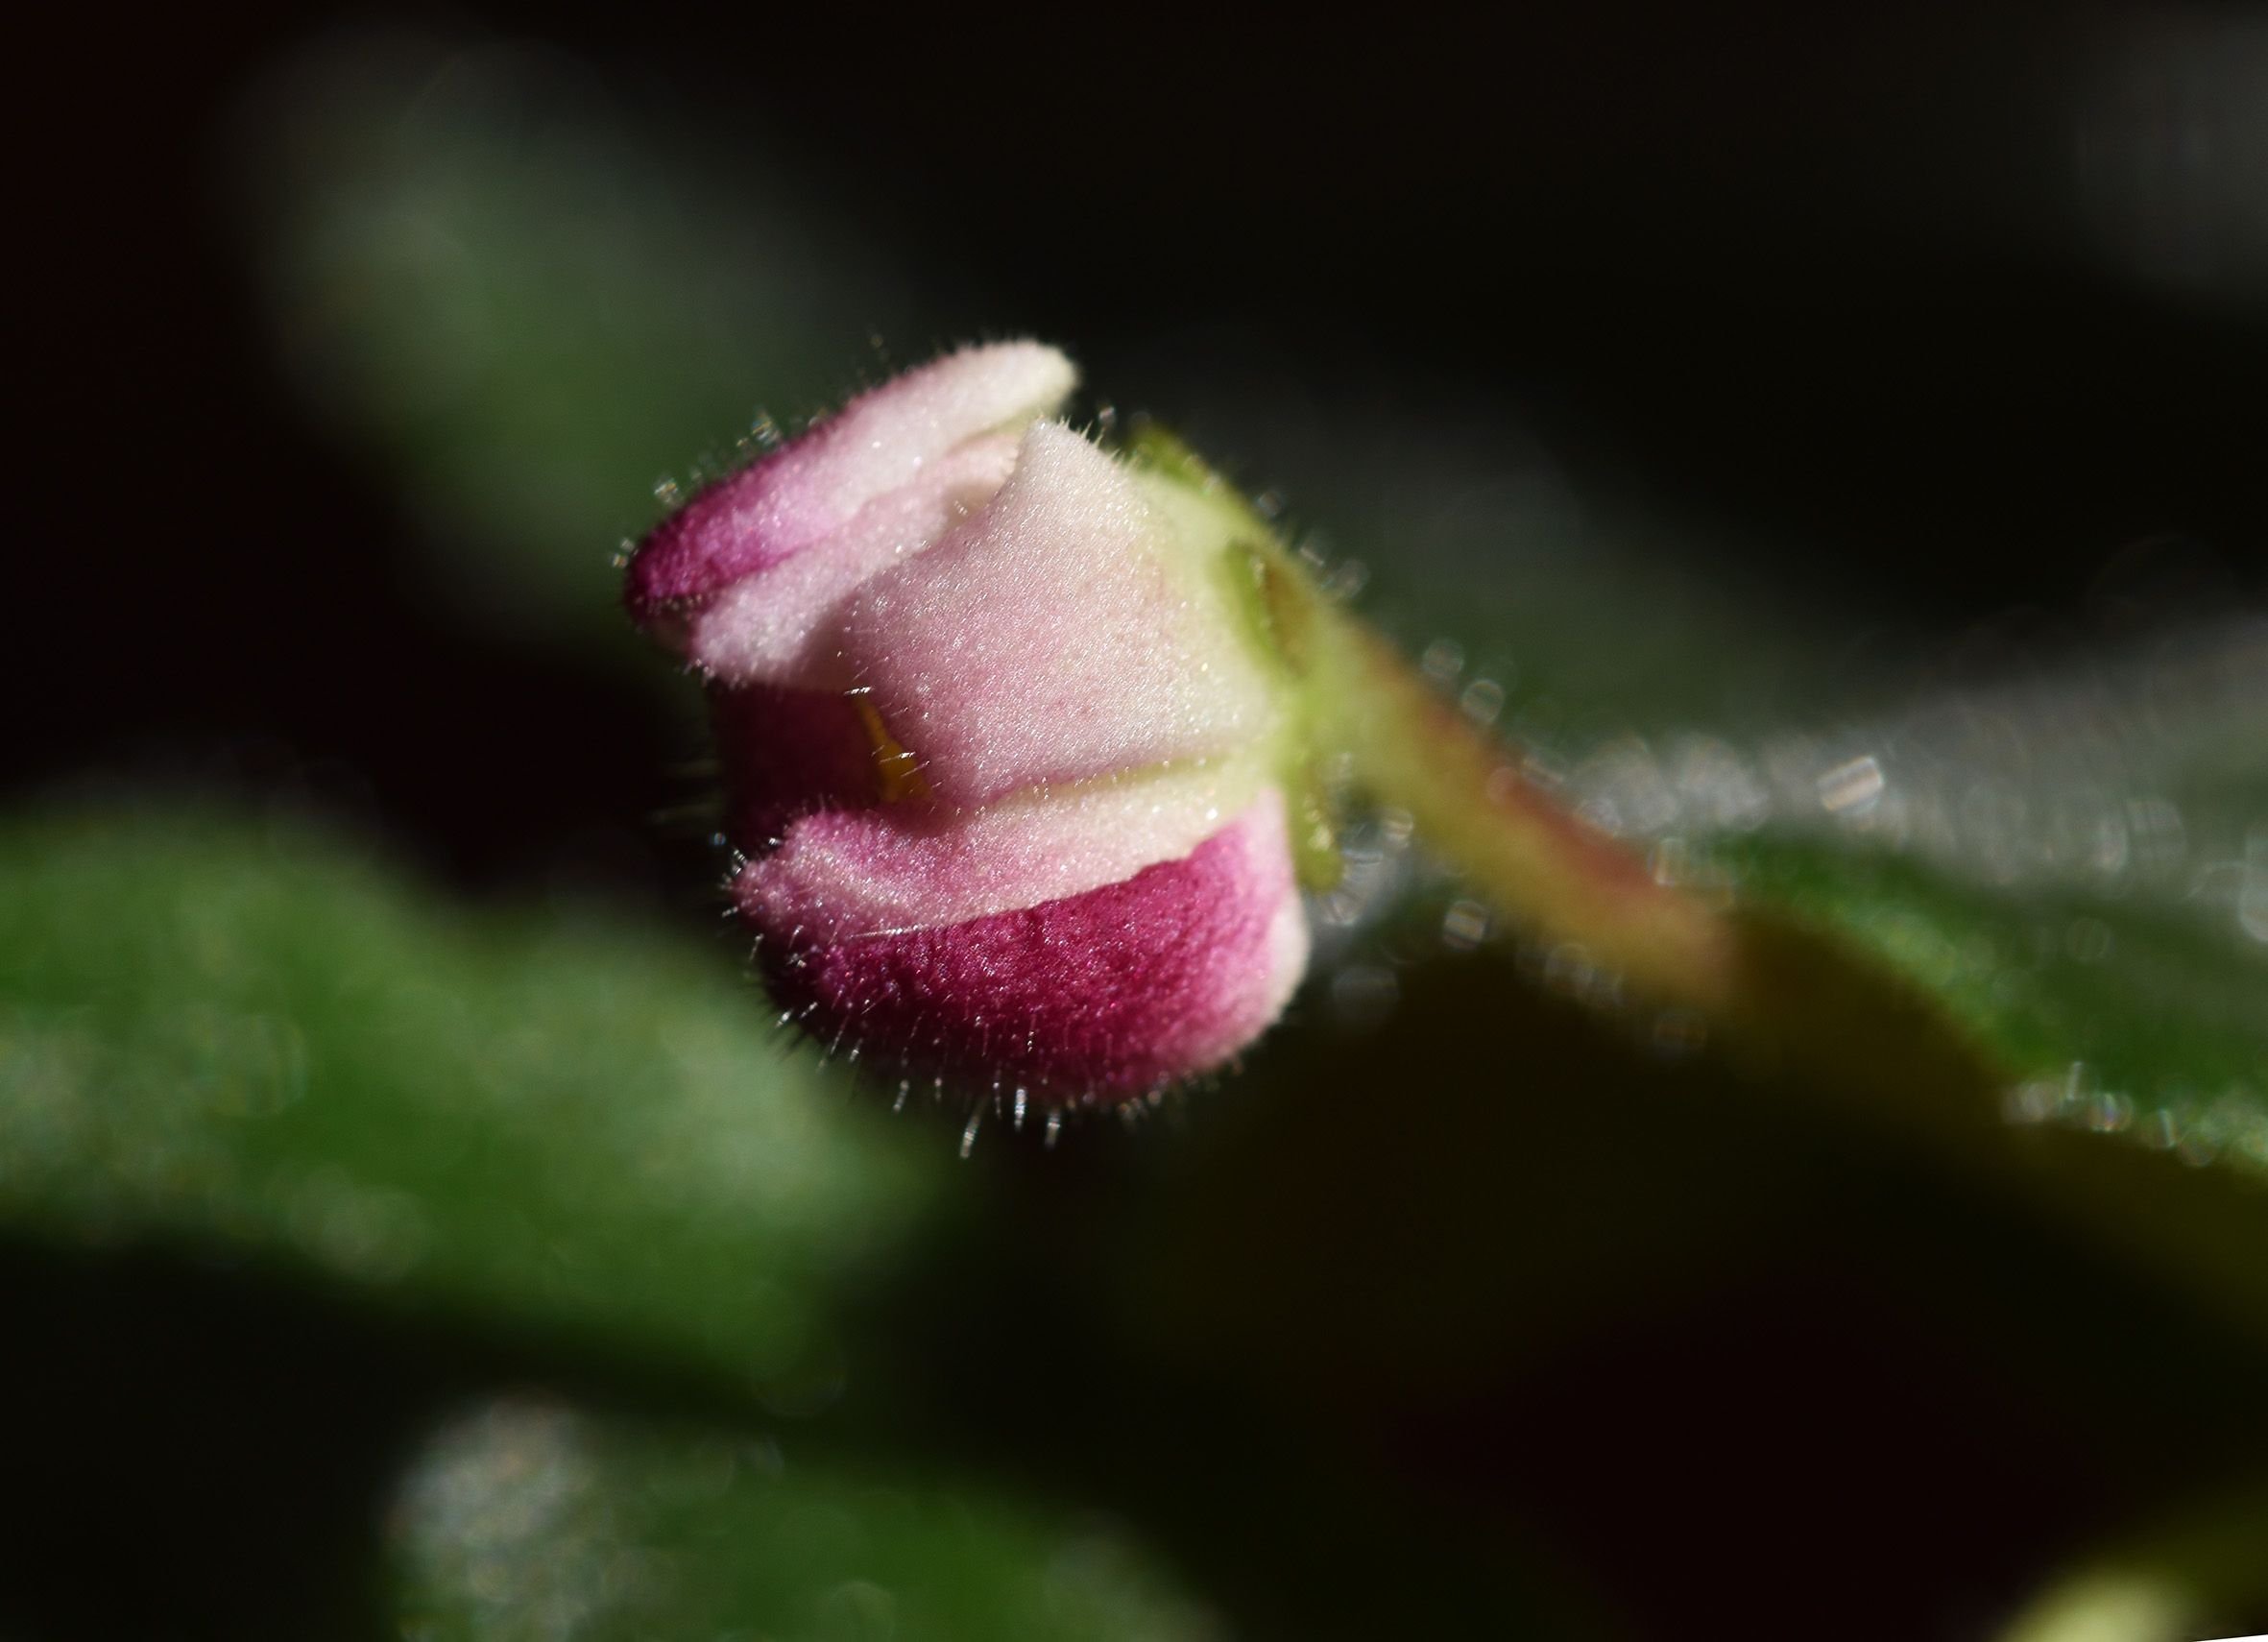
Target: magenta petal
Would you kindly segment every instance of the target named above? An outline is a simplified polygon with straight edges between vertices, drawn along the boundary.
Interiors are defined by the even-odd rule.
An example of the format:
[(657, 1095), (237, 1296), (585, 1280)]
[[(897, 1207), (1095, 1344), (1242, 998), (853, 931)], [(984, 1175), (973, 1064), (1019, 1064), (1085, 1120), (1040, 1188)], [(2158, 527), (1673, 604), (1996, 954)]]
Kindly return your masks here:
[(1222, 1065), (1280, 1014), (1305, 965), (1307, 935), (1290, 862), (1282, 799), (1272, 791), (1186, 856), (1085, 893), (938, 928), (828, 941), (795, 929), (765, 928), (760, 959), (775, 992), (821, 1039), (856, 1045), (870, 1064), (1028, 1096), (1047, 1104), (1122, 1099)]
[(1213, 756), (1258, 740), (1273, 724), (1269, 688), (1243, 642), (1216, 568), (1200, 561), (1113, 459), (1068, 428), (1042, 423), (1026, 432), (1013, 473), (983, 511), (931, 548), (868, 583), (849, 619), (846, 649), (894, 736), (919, 758), (924, 778), (942, 800), (975, 805), (1022, 788)]
[(970, 439), (1021, 425), (1056, 408), (1076, 377), (1061, 352), (1037, 343), (1016, 342), (961, 350), (870, 392), (782, 449), (703, 491), (641, 543), (629, 569), (626, 597), (640, 624), (665, 626), (672, 611), (709, 599), (743, 576), (788, 558), (828, 538), (879, 497), (917, 478), (928, 465)]
[(871, 741), (851, 699), (837, 694), (751, 685), (712, 690), (712, 715), (724, 781), (726, 836), (742, 853), (760, 856), (777, 842), (796, 819), (818, 809), (831, 813), (858, 810), (879, 802), (879, 784)]

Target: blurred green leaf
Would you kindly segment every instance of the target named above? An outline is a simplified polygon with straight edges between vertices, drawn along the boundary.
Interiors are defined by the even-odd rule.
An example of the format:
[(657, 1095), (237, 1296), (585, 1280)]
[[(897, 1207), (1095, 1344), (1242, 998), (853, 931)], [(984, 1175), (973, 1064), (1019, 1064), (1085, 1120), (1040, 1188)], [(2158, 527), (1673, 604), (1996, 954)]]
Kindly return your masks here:
[(548, 1404), (494, 1403), (438, 1434), (404, 1481), (393, 1513), (401, 1634), (433, 1642), (531, 1638), (759, 1637), (819, 1642), (937, 1642), (957, 1638), (1165, 1641), (1220, 1636), (1221, 1628), (1108, 1524), (1053, 1521), (991, 1500), (786, 1460), (771, 1441), (605, 1423)]
[(2187, 910), (2068, 890), (2016, 892), (1966, 883), (1909, 859), (1784, 838), (1761, 838), (1724, 854), (1749, 901), (1794, 910), (1807, 921), (1833, 930), (1940, 1002), (2014, 1076), (2001, 1114), (2015, 1124), (2056, 1124), (2173, 1155), (2191, 1167), (2223, 1166), (2268, 1178), (2268, 946)]
[(390, 465), (435, 539), (448, 584), (512, 623), (628, 648), (609, 554), (652, 522), (656, 485), (736, 461), (735, 440), (766, 411), (790, 423), (840, 400), (877, 333), (905, 337), (911, 293), (882, 278), (857, 229), (776, 181), (760, 152), (719, 152), (660, 118), (637, 115), (587, 67), (547, 47), (345, 34), (280, 62), (246, 112), (239, 168), (283, 359), (318, 409)]
[(873, 1115), (822, 1105), (810, 1069), (720, 952), (574, 914), (459, 914), (313, 835), (178, 813), (14, 820), (0, 837), (0, 1221), (87, 1242), (186, 1237), (289, 1259), (353, 1287), (523, 1324), (567, 1327), (703, 1367), (791, 1401), (818, 1394), (834, 1371), (825, 1295), (884, 1254), (924, 1202), (924, 1170)]
[(1743, 772), (1734, 754), (1695, 775), (1669, 776), (1641, 762), (1584, 790), (1610, 819), (1648, 815), (1663, 870), (1831, 932), (1933, 1001), (2005, 1078), (1999, 1116), (2015, 1124), (2071, 1129), (2268, 1183), (2268, 626), (2241, 622), (2189, 635), (2139, 662), (1926, 701), (1889, 720), (1816, 737), (1789, 737)]
[[(1769, 1085), (1800, 1095), (1802, 1104), (1930, 1160), (1949, 1175), (2012, 1195), (2090, 1242), (2102, 1255), (2173, 1284), (2259, 1339), (2268, 1336), (2268, 1115), (2259, 1079), (2268, 1050), (2259, 1005), (2268, 966), (2227, 934), (2176, 918), (2088, 903), (2076, 954), (2063, 896), (1995, 894), (1911, 862), (1762, 838), (1736, 852), (1748, 914), (1744, 948), (1758, 1019), (1739, 1034)], [(2122, 968), (2109, 970), (2102, 929), (2128, 953)]]

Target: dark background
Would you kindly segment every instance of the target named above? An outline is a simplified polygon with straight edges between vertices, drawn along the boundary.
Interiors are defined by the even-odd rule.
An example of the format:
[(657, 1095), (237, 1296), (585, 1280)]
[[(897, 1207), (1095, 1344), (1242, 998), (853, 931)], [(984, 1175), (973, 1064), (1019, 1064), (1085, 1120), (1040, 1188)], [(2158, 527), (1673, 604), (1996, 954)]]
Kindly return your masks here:
[[(2007, 9), (1787, 17), (1658, 5), (1537, 8), (1476, 25), (1397, 12), (1267, 22), (1211, 9), (823, 17), (815, 8), (694, 8), (460, 7), (411, 20), (453, 34), (536, 35), (671, 109), (724, 156), (755, 128), (786, 169), (929, 255), (965, 327), (1060, 336), (1127, 403), (1172, 377), (1155, 359), (1212, 356), (1292, 398), (1510, 406), (1567, 472), (1747, 543), (1737, 571), (1936, 645), (2015, 613), (2114, 636), (2131, 594), (2158, 616), (2260, 596), (2268, 559), (2268, 46), (2244, 12)], [(510, 895), (567, 879), (678, 914), (706, 888), (699, 846), (652, 819), (682, 797), (678, 719), (553, 646), (496, 643), (434, 595), (386, 472), (326, 433), (283, 377), (229, 202), (233, 117), (248, 82), (292, 44), (365, 15), (237, 9), (163, 20), (49, 16), (50, 40), (17, 60), (28, 203), (17, 241), (18, 566), (7, 601), (7, 802), (59, 789), (177, 785), (317, 808), (469, 891)], [(2064, 1534), (2114, 1517), (2152, 1454), (2082, 1461), (1974, 1335), (1923, 1322), (1884, 1260), (1773, 1268), (1712, 1309), (1595, 1342), (1504, 1407), (1427, 1414), (1394, 1437), (1445, 1498), (1523, 1475), (1527, 1510), (1556, 1500), (1569, 1551), (1667, 1635), (1751, 1622), (1754, 1583), (1800, 1565), (1788, 1604), (1879, 1604), (1880, 1629), (1840, 1608), (1847, 1634), (1963, 1635), (2015, 1596)], [(302, 1634), (331, 1623), (355, 1578), (368, 1497), (401, 1429), (451, 1388), (524, 1371), (505, 1348), (421, 1339), (163, 1252), (87, 1260), (12, 1246), (1, 1261), (19, 1391), (0, 1626), (25, 1633)], [(1804, 1493), (1833, 1490), (1849, 1465), (1878, 1485), (1850, 1521), (1800, 1528)], [(1666, 1350), (1713, 1423), (1642, 1413)], [(1747, 1543), (1722, 1509), (1767, 1493), (1793, 1548)], [(1633, 1502), (1614, 1479), (1665, 1466), (1680, 1483)], [(1827, 1370), (1798, 1385), (1781, 1370), (1794, 1351)], [(1582, 1076), (1604, 1050), (1556, 1047)], [(1857, 1458), (1815, 1449), (1857, 1430)]]

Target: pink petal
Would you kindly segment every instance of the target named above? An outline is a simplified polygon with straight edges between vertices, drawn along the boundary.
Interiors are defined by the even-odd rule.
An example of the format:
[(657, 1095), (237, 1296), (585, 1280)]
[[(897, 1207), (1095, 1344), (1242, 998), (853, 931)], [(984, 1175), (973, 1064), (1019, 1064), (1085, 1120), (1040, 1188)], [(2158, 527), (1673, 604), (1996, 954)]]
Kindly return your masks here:
[(938, 928), (830, 941), (770, 929), (760, 955), (775, 994), (823, 1040), (848, 1041), (874, 1066), (1018, 1091), (1047, 1104), (1120, 1099), (1216, 1068), (1242, 1050), (1281, 1013), (1306, 964), (1307, 932), (1291, 873), (1281, 797), (1272, 791), (1188, 855), (1081, 894)]
[(751, 572), (725, 589), (689, 621), (689, 657), (714, 677), (735, 682), (758, 680), (812, 688), (845, 688), (853, 682), (840, 657), (842, 617), (853, 594), (869, 578), (927, 547), (994, 495), (1014, 467), (1019, 444), (1013, 436), (994, 435), (975, 439), (940, 456), (909, 483), (877, 497), (819, 544)]
[(878, 497), (919, 477), (929, 464), (973, 437), (1021, 425), (1054, 409), (1071, 390), (1076, 374), (1060, 351), (1035, 343), (1020, 342), (963, 349), (869, 392), (785, 447), (703, 491), (642, 543), (630, 567), (626, 597), (640, 624), (665, 625), (672, 609), (708, 599), (740, 577), (788, 558), (827, 539)]
[(1016, 801), (971, 812), (912, 812), (907, 806), (811, 813), (795, 823), (780, 849), (745, 866), (734, 886), (742, 911), (767, 930), (802, 930), (820, 941), (941, 926), (1056, 900), (1125, 879), (1157, 862), (1182, 857), (1250, 802), (1260, 781), (1256, 770), (1226, 774), (1210, 770), (1174, 772)]
[(1021, 788), (1218, 754), (1254, 741), (1273, 725), (1269, 692), (1240, 634), (1218, 567), (1203, 562), (1110, 457), (1062, 425), (1039, 423), (1027, 431), (1012, 475), (987, 507), (927, 552), (869, 582), (850, 617), (845, 646), (895, 737), (920, 759), (924, 776), (940, 799), (974, 805)]

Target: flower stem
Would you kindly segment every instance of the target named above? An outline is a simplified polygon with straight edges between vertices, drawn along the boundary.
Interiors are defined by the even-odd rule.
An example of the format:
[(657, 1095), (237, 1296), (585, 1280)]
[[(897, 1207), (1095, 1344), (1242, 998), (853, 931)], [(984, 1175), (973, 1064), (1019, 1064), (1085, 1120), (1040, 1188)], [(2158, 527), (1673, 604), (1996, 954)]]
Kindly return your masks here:
[(1312, 707), (1321, 739), (1349, 761), (1354, 782), (1378, 801), (1408, 810), (1422, 837), (1507, 918), (1552, 944), (1567, 943), (1655, 1002), (1723, 1014), (1733, 1001), (1738, 970), (1735, 927), (1720, 908), (1657, 880), (1644, 859), (1558, 804), (1524, 772), (1517, 754), (1456, 710), (1391, 646), (1336, 607), (1309, 594), (1300, 625)]

